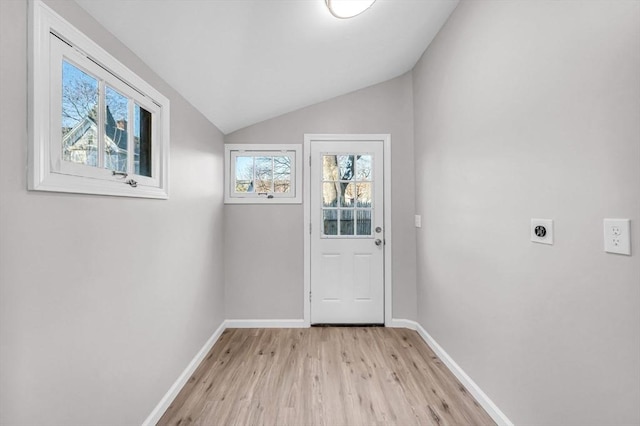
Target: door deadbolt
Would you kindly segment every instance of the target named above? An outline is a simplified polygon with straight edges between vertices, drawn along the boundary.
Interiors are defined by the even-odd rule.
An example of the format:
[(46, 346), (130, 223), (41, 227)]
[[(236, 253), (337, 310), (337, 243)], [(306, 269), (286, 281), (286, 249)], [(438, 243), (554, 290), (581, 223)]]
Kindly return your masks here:
[(375, 228), (375, 232), (378, 233), (380, 233), (382, 230), (382, 228), (378, 226), (378, 227)]

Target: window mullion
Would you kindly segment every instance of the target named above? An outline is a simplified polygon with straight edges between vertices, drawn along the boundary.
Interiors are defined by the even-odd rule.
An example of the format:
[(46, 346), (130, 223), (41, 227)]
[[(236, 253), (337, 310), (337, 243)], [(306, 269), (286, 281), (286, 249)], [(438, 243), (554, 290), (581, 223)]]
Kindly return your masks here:
[(270, 193), (275, 193), (275, 156), (272, 156), (271, 159), (272, 159), (271, 178), (271, 182)]
[(128, 107), (127, 122), (127, 169), (127, 173), (131, 174), (135, 174), (135, 163), (134, 154), (135, 150), (134, 129), (134, 102), (132, 98), (128, 98), (127, 109)]
[(98, 168), (104, 168), (105, 162), (105, 143), (104, 132), (106, 120), (106, 95), (105, 97), (106, 89), (105, 81), (101, 79), (99, 81), (97, 114), (97, 152)]
[(253, 172), (252, 180), (251, 184), (253, 185), (253, 191), (254, 193), (258, 193), (257, 189), (256, 174), (256, 166), (255, 161), (256, 157), (254, 156), (252, 156), (252, 174)]

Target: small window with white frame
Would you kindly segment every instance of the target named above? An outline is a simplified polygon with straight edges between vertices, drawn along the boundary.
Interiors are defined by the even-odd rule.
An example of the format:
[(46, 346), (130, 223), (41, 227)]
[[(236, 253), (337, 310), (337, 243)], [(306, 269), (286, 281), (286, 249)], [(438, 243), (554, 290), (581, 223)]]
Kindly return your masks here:
[(225, 203), (232, 204), (290, 204), (302, 202), (301, 191), (301, 157), (302, 146), (294, 144), (266, 144), (262, 145), (250, 144), (226, 144), (225, 149)]
[(31, 52), (29, 108), (30, 112), (29, 189), (35, 190), (168, 199), (169, 113), (169, 100), (39, 0), (32, 0), (30, 4), (30, 46)]

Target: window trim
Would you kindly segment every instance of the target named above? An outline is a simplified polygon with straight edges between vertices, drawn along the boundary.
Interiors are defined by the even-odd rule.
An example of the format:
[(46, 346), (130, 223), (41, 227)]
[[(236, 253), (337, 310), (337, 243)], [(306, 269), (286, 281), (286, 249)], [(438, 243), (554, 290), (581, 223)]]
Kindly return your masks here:
[[(224, 200), (225, 204), (302, 204), (302, 144), (225, 144), (225, 165)], [(275, 156), (284, 152), (292, 154), (293, 164), (291, 168), (291, 189), (289, 193), (271, 193), (272, 198), (255, 193), (247, 194), (241, 194), (237, 193), (232, 189), (235, 182), (235, 162), (231, 159), (243, 152), (254, 157), (257, 154), (263, 154)]]
[[(29, 87), (29, 139), (28, 162), (28, 189), (33, 190), (147, 198), (169, 199), (169, 150), (170, 128), (170, 102), (167, 98), (46, 5), (40, 0), (29, 0), (29, 65), (28, 69)], [(53, 163), (52, 150), (57, 146), (55, 141), (60, 131), (56, 126), (57, 120), (52, 120), (52, 115), (56, 110), (53, 104), (55, 82), (52, 78), (52, 53), (56, 54), (50, 38), (55, 36), (71, 45), (75, 52), (97, 65), (112, 77), (108, 82), (127, 86), (140, 96), (132, 99), (136, 102), (154, 106), (153, 116), (155, 132), (152, 141), (152, 178), (132, 174), (128, 175), (139, 183), (136, 187), (126, 184), (121, 176), (114, 176), (109, 173), (98, 173), (98, 176), (66, 174), (59, 166)]]

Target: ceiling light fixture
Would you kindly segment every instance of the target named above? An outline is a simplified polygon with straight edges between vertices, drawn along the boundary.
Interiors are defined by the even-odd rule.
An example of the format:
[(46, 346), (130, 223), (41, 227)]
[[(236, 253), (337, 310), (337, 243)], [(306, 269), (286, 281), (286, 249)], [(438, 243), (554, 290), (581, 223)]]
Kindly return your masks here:
[(327, 6), (332, 15), (338, 18), (345, 19), (354, 17), (362, 13), (370, 7), (377, 0), (324, 0)]

